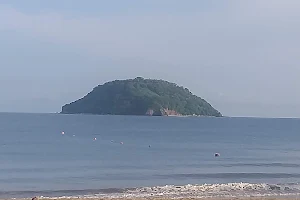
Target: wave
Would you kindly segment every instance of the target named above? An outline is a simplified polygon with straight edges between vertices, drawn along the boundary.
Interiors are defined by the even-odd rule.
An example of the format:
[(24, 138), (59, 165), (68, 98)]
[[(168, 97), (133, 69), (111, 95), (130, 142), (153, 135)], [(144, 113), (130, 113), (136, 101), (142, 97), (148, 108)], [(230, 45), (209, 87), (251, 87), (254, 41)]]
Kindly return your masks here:
[(179, 186), (171, 185), (151, 187), (147, 187), (139, 188), (127, 192), (129, 196), (140, 197), (158, 196), (179, 197), (216, 197), (220, 196), (224, 197), (253, 196), (290, 195), (298, 195), (300, 192), (300, 187), (298, 183), (286, 184), (277, 184), (277, 185), (258, 183), (259, 184), (247, 183), (228, 183), (226, 184), (213, 184), (193, 185), (189, 185)]
[(168, 178), (180, 178), (199, 179), (223, 179), (230, 178), (239, 179), (243, 178), (252, 179), (257, 179), (276, 178), (300, 178), (300, 174), (298, 173), (214, 173), (210, 174), (204, 173), (192, 173), (190, 174), (173, 174), (161, 175), (157, 175), (157, 177)]
[[(134, 198), (160, 197), (177, 198), (194, 198), (217, 197), (235, 197), (268, 196), (280, 196), (284, 195), (289, 196), (300, 195), (300, 186), (298, 183), (280, 184), (251, 183), (226, 183), (224, 184), (213, 184), (191, 185), (191, 184), (179, 186), (173, 185), (158, 186), (121, 189), (116, 188), (96, 190), (72, 190), (50, 191), (42, 191), (38, 192), (28, 191), (24, 193), (22, 192), (11, 192), (5, 193), (5, 197), (21, 197), (40, 196), (40, 198), (49, 198), (51, 199), (62, 198)], [(0, 195), (3, 197), (4, 193), (0, 191)]]
[(238, 163), (234, 164), (219, 164), (219, 166), (226, 167), (279, 167), (292, 168), (296, 168), (300, 167), (300, 164), (290, 163)]

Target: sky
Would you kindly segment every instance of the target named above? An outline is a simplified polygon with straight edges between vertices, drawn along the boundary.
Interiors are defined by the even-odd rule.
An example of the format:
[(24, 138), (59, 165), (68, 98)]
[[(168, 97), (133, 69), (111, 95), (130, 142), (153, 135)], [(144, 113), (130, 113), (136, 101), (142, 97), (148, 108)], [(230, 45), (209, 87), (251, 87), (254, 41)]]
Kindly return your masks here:
[(300, 11), (300, 0), (222, 0), (218, 1), (204, 0), (105, 0), (53, 0), (49, 1), (37, 0), (0, 0), (0, 112), (59, 112), (62, 105), (80, 98), (89, 92), (96, 86), (111, 80), (141, 77), (167, 80), (188, 88), (195, 94), (205, 99), (224, 115), (229, 116), (281, 117), (300, 117)]

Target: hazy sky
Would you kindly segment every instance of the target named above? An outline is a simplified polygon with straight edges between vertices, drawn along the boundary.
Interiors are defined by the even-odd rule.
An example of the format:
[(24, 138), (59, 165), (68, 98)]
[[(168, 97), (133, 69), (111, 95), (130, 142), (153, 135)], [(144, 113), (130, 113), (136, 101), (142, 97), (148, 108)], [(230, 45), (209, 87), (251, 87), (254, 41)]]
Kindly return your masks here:
[(62, 105), (81, 97), (90, 91), (96, 85), (115, 79), (133, 78), (137, 76), (167, 80), (189, 88), (193, 93), (204, 98), (225, 115), (235, 116), (300, 117), (300, 0), (222, 0), (218, 1), (182, 0), (111, 0), (53, 0), (49, 1), (37, 0), (0, 0), (0, 111), (11, 112), (59, 112)]

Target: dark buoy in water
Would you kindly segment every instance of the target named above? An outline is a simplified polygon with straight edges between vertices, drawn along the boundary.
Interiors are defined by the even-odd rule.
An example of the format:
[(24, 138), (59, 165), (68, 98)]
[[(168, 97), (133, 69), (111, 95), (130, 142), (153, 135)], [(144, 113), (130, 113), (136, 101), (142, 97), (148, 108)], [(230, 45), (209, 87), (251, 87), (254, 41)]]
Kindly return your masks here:
[(151, 148), (151, 145), (149, 145), (149, 148)]
[(215, 157), (219, 157), (220, 155), (220, 153), (215, 153), (214, 155)]

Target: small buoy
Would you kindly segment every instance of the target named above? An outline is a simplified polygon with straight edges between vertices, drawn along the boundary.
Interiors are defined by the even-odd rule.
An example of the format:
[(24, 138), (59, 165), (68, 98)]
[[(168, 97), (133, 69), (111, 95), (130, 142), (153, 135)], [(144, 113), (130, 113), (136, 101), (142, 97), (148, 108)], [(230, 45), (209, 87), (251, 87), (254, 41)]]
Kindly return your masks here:
[(125, 143), (121, 142), (119, 143), (123, 145)]
[(149, 145), (149, 148), (151, 148), (151, 145)]
[(98, 139), (95, 137), (94, 140), (95, 141)]
[(65, 133), (63, 130), (61, 134), (64, 135)]
[(113, 141), (115, 140), (111, 140), (111, 143), (115, 142)]
[(220, 155), (220, 153), (215, 153), (215, 157), (219, 157)]

